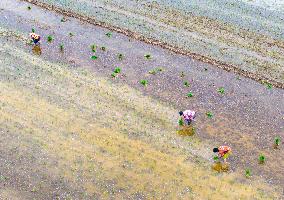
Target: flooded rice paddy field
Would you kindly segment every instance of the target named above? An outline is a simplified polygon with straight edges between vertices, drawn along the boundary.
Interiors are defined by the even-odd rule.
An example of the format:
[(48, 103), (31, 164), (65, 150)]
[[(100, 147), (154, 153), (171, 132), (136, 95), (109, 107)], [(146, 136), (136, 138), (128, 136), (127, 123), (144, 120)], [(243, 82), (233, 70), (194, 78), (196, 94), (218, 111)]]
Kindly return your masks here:
[[(283, 199), (284, 172), (283, 147), (274, 150), (273, 143), (275, 136), (284, 137), (284, 106), (283, 101), (284, 93), (282, 89), (268, 87), (252, 80), (167, 50), (138, 41), (119, 33), (113, 32), (110, 38), (105, 35), (111, 30), (88, 24), (72, 18), (66, 18), (62, 21), (63, 16), (17, 0), (5, 0), (0, 2), (0, 132), (1, 139), (0, 195), (1, 199), (199, 199)], [(230, 165), (227, 172), (217, 172), (218, 165), (214, 164), (212, 148), (225, 143), (233, 148), (233, 154), (229, 159)], [(197, 110), (194, 135), (178, 131), (178, 111), (186, 108)], [(30, 32), (32, 28), (43, 37), (40, 49), (28, 44)], [(258, 157), (262, 152), (268, 160), (261, 166), (258, 162)], [(121, 72), (115, 79), (110, 76), (116, 67), (121, 67)], [(91, 50), (91, 44), (97, 45), (96, 60), (89, 58), (94, 54)], [(252, 169), (252, 178), (245, 178), (245, 169)], [(148, 80), (147, 87), (142, 86), (139, 81), (143, 79)], [(216, 91), (223, 86), (226, 92), (222, 95)], [(162, 68), (154, 75), (148, 72), (156, 68)], [(206, 117), (206, 112), (212, 112), (213, 118)], [(48, 35), (52, 36), (53, 42), (47, 43)], [(150, 54), (152, 59), (145, 59), (144, 54)], [(184, 86), (184, 81), (189, 81), (190, 87)], [(193, 97), (186, 98), (188, 92), (192, 92)], [(60, 51), (60, 44), (64, 44), (64, 51)], [(123, 55), (122, 61), (118, 57), (119, 53)]]
[[(268, 81), (280, 87), (284, 88), (284, 71), (282, 66), (284, 65), (284, 15), (282, 3), (277, 3), (254, 1), (249, 2), (245, 1), (227, 0), (202, 0), (184, 1), (180, 0), (146, 1), (112, 0), (99, 0), (95, 1), (85, 0), (26, 0), (35, 4), (74, 16), (100, 25), (118, 30), (128, 35), (153, 44), (158, 44), (164, 48), (171, 49), (177, 52), (193, 56), (198, 59), (210, 63), (214, 63), (221, 68), (234, 71), (252, 78), (256, 80), (263, 80)], [(271, 5), (269, 9), (264, 7), (263, 3)], [(270, 9), (273, 7), (278, 9)]]

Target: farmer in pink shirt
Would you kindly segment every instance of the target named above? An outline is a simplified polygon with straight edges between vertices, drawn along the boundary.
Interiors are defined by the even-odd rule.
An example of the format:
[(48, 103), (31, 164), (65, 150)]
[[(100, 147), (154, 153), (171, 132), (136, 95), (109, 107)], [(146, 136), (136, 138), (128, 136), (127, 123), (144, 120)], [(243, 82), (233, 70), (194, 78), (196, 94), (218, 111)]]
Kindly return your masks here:
[(39, 42), (41, 38), (41, 36), (37, 34), (33, 33), (30, 33), (30, 36), (33, 41), (35, 45), (39, 44)]
[(180, 115), (183, 119), (187, 125), (190, 125), (193, 120), (195, 117), (196, 112), (194, 111), (188, 110), (184, 110), (186, 111), (180, 111), (179, 113)]

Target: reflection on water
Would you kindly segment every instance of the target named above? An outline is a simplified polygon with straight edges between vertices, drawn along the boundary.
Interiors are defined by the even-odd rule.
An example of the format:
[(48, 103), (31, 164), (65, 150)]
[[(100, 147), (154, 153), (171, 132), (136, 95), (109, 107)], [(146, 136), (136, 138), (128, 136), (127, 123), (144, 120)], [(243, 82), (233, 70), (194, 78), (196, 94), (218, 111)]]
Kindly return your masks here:
[(33, 54), (37, 55), (41, 55), (42, 51), (41, 53), (41, 49), (40, 45), (34, 45), (32, 49)]
[(178, 135), (185, 136), (191, 136), (195, 134), (195, 128), (191, 125), (189, 126), (184, 126), (179, 130), (177, 132)]
[(229, 171), (229, 169), (230, 167), (228, 163), (223, 163), (219, 161), (217, 162), (216, 162), (212, 165), (212, 169), (218, 172), (225, 172)]

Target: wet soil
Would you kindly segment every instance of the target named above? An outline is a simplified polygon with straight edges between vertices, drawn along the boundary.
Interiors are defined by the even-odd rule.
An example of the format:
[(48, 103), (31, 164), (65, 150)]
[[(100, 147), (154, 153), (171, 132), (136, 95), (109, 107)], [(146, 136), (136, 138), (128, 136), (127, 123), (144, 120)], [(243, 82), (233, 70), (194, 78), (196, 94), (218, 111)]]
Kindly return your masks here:
[[(166, 152), (169, 157), (163, 157), (167, 161), (165, 165), (171, 168), (170, 162), (174, 162), (173, 157), (188, 155), (190, 159), (210, 168), (212, 147), (225, 144), (232, 146), (233, 154), (228, 160), (231, 164), (230, 173), (242, 172), (247, 168), (253, 169), (256, 178), (263, 178), (267, 184), (281, 187), (284, 183), (283, 170), (283, 146), (273, 150), (273, 138), (278, 135), (284, 138), (283, 124), (284, 102), (283, 104), (284, 91), (277, 88), (270, 89), (266, 86), (244, 77), (231, 73), (182, 55), (134, 40), (122, 34), (113, 32), (110, 38), (105, 35), (109, 30), (84, 23), (68, 17), (66, 22), (61, 22), (62, 16), (34, 7), (29, 12), (26, 8), (30, 4), (14, 1), (2, 1), (0, 14), (1, 56), (1, 89), (2, 103), (1, 112), (3, 117), (1, 122), (2, 134), (1, 149), (3, 153), (1, 159), (5, 160), (2, 173), (4, 177), (19, 177), (19, 179), (5, 182), (5, 192), (11, 194), (18, 187), (23, 189), (18, 194), (29, 197), (31, 191), (38, 198), (43, 198), (41, 189), (29, 186), (28, 182), (38, 183), (46, 175), (41, 171), (33, 171), (32, 163), (35, 162), (35, 170), (47, 164), (46, 170), (52, 169), (52, 164), (56, 165), (55, 172), (49, 173), (46, 185), (42, 187), (49, 194), (56, 194), (63, 198), (71, 197), (83, 199), (87, 187), (96, 197), (102, 191), (111, 194), (126, 196), (133, 191), (132, 197), (148, 195), (130, 189), (131, 185), (118, 186), (124, 179), (118, 176), (120, 167), (115, 167), (111, 161), (118, 159), (116, 153), (121, 151), (125, 159), (133, 154), (126, 154), (137, 147), (147, 146), (145, 156), (152, 153)], [(193, 109), (198, 112), (195, 124), (195, 134), (177, 135), (178, 110)], [(98, 145), (97, 169), (104, 168), (102, 176), (96, 175), (97, 181), (92, 180), (97, 189), (92, 188), (92, 183), (83, 184), (82, 178), (86, 178), (86, 172), (90, 167), (85, 160), (94, 153), (88, 148), (93, 144)], [(131, 164), (147, 165), (150, 171), (141, 173), (141, 179), (152, 180), (144, 174), (150, 173), (157, 168), (155, 161), (148, 163), (147, 159), (140, 162), (123, 161), (122, 169), (131, 168)], [(103, 130), (97, 131), (101, 138), (113, 146), (109, 147), (92, 133), (89, 137), (85, 132), (92, 129), (88, 124), (94, 123), (92, 119), (99, 125), (124, 134)], [(32, 28), (43, 37), (40, 48), (28, 44), (28, 35)], [(22, 164), (13, 154), (13, 146), (18, 147), (24, 159)], [(75, 123), (71, 134), (59, 129), (60, 135), (56, 135), (56, 129), (70, 126)], [(259, 165), (257, 160), (260, 153), (265, 154), (267, 159), (266, 165)], [(93, 54), (90, 47), (93, 43), (97, 45), (97, 60), (89, 59)], [(122, 71), (115, 79), (110, 77), (115, 67), (121, 67)], [(31, 145), (31, 140), (44, 142), (36, 149), (33, 144), (32, 152), (27, 146)], [(28, 109), (25, 104), (29, 102), (40, 102), (40, 105)], [(147, 73), (158, 66), (164, 69), (154, 75)], [(68, 150), (74, 145), (79, 145), (82, 149), (75, 153)], [(72, 173), (76, 173), (80, 186), (72, 182)], [(142, 79), (147, 79), (150, 83), (145, 87), (138, 82)], [(127, 181), (140, 182), (129, 177), (135, 177), (129, 171)], [(25, 156), (24, 154), (51, 161), (46, 162)], [(218, 87), (225, 87), (224, 95), (217, 92)], [(47, 42), (47, 35), (52, 35), (54, 39), (52, 43)], [(213, 112), (213, 117), (209, 119), (205, 113), (209, 111)], [(23, 128), (22, 124), (33, 127), (33, 131)], [(144, 54), (151, 54), (152, 58), (148, 60), (144, 58)], [(66, 166), (71, 163), (73, 170), (69, 172)], [(64, 44), (64, 52), (60, 51), (59, 44)], [(101, 119), (105, 112), (111, 118)], [(16, 138), (21, 138), (19, 146), (15, 144)], [(193, 92), (193, 97), (186, 97), (187, 92)], [(121, 149), (124, 143), (129, 144), (129, 148)], [(52, 117), (60, 118), (59, 122), (53, 122)], [(184, 81), (189, 81), (190, 87), (184, 86)], [(117, 59), (121, 52), (124, 56), (122, 60)], [(173, 179), (183, 177), (172, 175), (169, 179)], [(157, 180), (155, 188), (162, 188)], [(63, 116), (70, 120), (67, 126)], [(119, 139), (109, 140), (117, 134)], [(66, 136), (68, 144), (61, 142)], [(101, 51), (99, 47), (106, 47), (106, 51)], [(20, 96), (26, 97), (21, 104)], [(64, 188), (69, 188), (65, 197)], [(188, 162), (184, 167), (192, 168)], [(140, 191), (151, 191), (148, 187)], [(20, 117), (21, 113), (30, 120)], [(134, 140), (142, 143), (133, 145)], [(133, 90), (140, 95), (133, 96)], [(29, 131), (37, 135), (33, 138)], [(88, 157), (80, 157), (80, 152)], [(9, 165), (13, 166), (13, 171), (9, 170)], [(49, 108), (54, 113), (58, 114), (49, 114)], [(61, 177), (66, 169), (65, 178)], [(56, 180), (56, 184), (52, 184), (52, 179)], [(89, 72), (96, 74), (93, 78)], [(150, 105), (149, 98), (154, 99)], [(67, 64), (68, 70), (62, 66)], [(47, 136), (47, 141), (41, 140)], [(157, 161), (161, 162), (162, 155)], [(32, 119), (36, 122), (28, 123)], [(64, 156), (67, 160), (61, 161)], [(39, 176), (33, 177), (36, 172)], [(51, 102), (52, 107), (46, 102)], [(12, 160), (12, 164), (6, 163)], [(182, 72), (186, 75), (181, 77)], [(10, 148), (6, 149), (7, 143)]]

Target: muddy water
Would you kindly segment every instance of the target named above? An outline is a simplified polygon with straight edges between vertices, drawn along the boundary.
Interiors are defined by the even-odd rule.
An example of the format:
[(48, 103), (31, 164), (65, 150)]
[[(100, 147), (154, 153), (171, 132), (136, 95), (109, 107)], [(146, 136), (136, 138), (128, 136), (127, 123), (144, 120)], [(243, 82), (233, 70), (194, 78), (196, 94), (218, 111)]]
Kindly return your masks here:
[[(178, 111), (183, 109), (190, 108), (197, 110), (197, 119), (194, 125), (196, 132), (193, 136), (206, 143), (207, 152), (216, 145), (227, 144), (233, 147), (233, 155), (229, 160), (233, 171), (242, 171), (246, 168), (252, 168), (258, 176), (265, 178), (268, 183), (272, 183), (279, 186), (283, 185), (283, 147), (276, 151), (272, 149), (273, 140), (276, 135), (283, 136), (283, 114), (284, 110), (283, 97), (283, 90), (273, 88), (269, 89), (262, 85), (244, 77), (238, 77), (234, 74), (217, 69), (213, 66), (199, 62), (188, 57), (174, 54), (168, 51), (133, 40), (119, 34), (113, 33), (111, 38), (105, 37), (108, 30), (81, 23), (77, 20), (69, 19), (65, 22), (60, 22), (61, 16), (33, 7), (31, 12), (26, 9), (27, 4), (11, 1), (1, 2), (0, 23), (2, 28), (15, 31), (24, 38), (28, 38), (28, 34), (33, 27), (37, 33), (41, 34), (43, 38), (40, 51), (31, 46), (23, 45), (23, 38), (17, 43), (12, 41), (15, 37), (8, 39), (9, 43), (24, 49), (32, 54), (45, 60), (64, 63), (74, 68), (84, 67), (109, 78), (114, 68), (118, 66), (122, 68), (122, 73), (115, 79), (110, 80), (115, 84), (126, 84), (135, 89), (140, 91), (146, 96), (152, 96), (167, 105), (173, 107), (177, 115), (172, 112), (170, 116), (162, 116), (159, 122), (168, 130), (173, 131), (168, 134), (176, 140), (174, 146), (186, 154), (191, 152), (187, 142), (191, 138), (177, 135), (174, 130), (177, 125)], [(106, 51), (97, 51), (98, 59), (94, 61), (89, 58), (92, 54), (90, 46), (95, 43), (100, 47), (105, 45)], [(154, 137), (142, 133), (130, 135), (127, 129), (124, 133), (134, 139), (149, 141)], [(257, 158), (260, 153), (264, 153), (269, 161), (264, 165), (258, 165)], [(164, 70), (152, 76), (148, 71), (160, 66)], [(147, 79), (149, 83), (146, 89), (138, 83), (142, 79)], [(219, 94), (216, 90), (220, 87), (225, 87), (225, 94)], [(46, 42), (48, 35), (53, 35), (54, 41), (50, 43)], [(213, 114), (213, 118), (209, 119), (205, 114), (210, 110)], [(152, 59), (148, 60), (144, 58), (144, 54), (152, 54)], [(59, 44), (64, 44), (64, 53), (60, 52)], [(191, 87), (185, 87), (182, 82), (189, 81)], [(119, 52), (125, 56), (121, 62), (118, 57)], [(186, 98), (187, 92), (192, 92), (194, 97)], [(151, 115), (155, 116), (161, 111), (156, 111)], [(75, 36), (69, 37), (71, 31)], [(185, 76), (179, 77), (183, 71)], [(202, 158), (209, 160), (207, 155)], [(143, 102), (139, 102), (143, 108)], [(128, 100), (123, 99), (126, 103)], [(159, 134), (157, 130), (157, 138)]]

